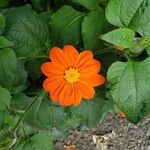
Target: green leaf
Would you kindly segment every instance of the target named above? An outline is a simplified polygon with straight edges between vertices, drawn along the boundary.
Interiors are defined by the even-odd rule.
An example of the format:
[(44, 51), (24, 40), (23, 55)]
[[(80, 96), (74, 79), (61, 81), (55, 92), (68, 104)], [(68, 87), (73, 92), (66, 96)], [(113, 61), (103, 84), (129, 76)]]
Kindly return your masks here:
[[(5, 116), (5, 122), (4, 120), (5, 127), (7, 124), (8, 127), (12, 129), (13, 128), (14, 128), (18, 120), (18, 116), (16, 115), (17, 116), (9, 115), (9, 114)], [(22, 111), (21, 113), (23, 113)], [(10, 109), (11, 111), (11, 108)], [(16, 111), (16, 110), (15, 109), (15, 111)]]
[(64, 124), (63, 123), (59, 130), (63, 132), (65, 132), (69, 130), (71, 127), (71, 129), (76, 128), (80, 125), (81, 119), (76, 117), (77, 116), (72, 115), (69, 119), (68, 117), (68, 120), (65, 121)]
[(6, 88), (11, 89), (13, 82), (16, 71), (17, 65), (17, 59), (14, 51), (8, 48), (7, 48), (0, 50), (0, 85), (1, 85)]
[(20, 60), (18, 60), (17, 67), (17, 71), (15, 75), (14, 82), (13, 86), (17, 86), (16, 87), (21, 85), (25, 83), (27, 79), (28, 76), (26, 70), (24, 68), (25, 64), (26, 63)]
[(111, 23), (117, 26), (128, 26), (131, 21), (133, 18), (135, 14), (144, 0), (125, 0), (127, 1), (121, 0), (110, 0), (107, 5), (106, 12), (106, 17), (110, 23)]
[(150, 8), (150, 1), (148, 0), (110, 0), (108, 3), (106, 10), (106, 17), (108, 21), (114, 25), (122, 27), (128, 27), (136, 31), (142, 35), (150, 35), (150, 29), (149, 31), (150, 25), (149, 21), (150, 19), (150, 14), (149, 16)]
[(0, 130), (4, 129), (3, 128), (5, 117), (7, 114), (7, 110), (0, 110)]
[(17, 70), (15, 74), (13, 85), (12, 90), (13, 93), (16, 94), (21, 92), (25, 90), (28, 86), (27, 80), (28, 76), (28, 75), (25, 69), (25, 62), (21, 60), (18, 60), (17, 63)]
[(94, 10), (96, 11), (91, 11), (84, 19), (82, 25), (82, 34), (84, 45), (84, 47), (90, 49), (95, 50), (99, 50), (103, 47), (104, 43), (99, 37), (100, 35), (105, 33), (111, 30), (112, 29), (112, 25), (109, 24), (106, 19), (104, 14), (98, 10)]
[(149, 23), (150, 17), (149, 13), (150, 11), (150, 0), (143, 0), (143, 1), (140, 6), (136, 13), (135, 13), (133, 18), (130, 23), (128, 27), (139, 33), (140, 35), (145, 36), (150, 36), (150, 29), (149, 31), (150, 25), (150, 21)]
[(11, 96), (9, 91), (7, 89), (0, 87), (0, 110), (5, 110), (9, 108), (10, 104), (10, 100)]
[(147, 53), (150, 54), (148, 50), (148, 47), (150, 47), (150, 38), (135, 38), (131, 48), (129, 50), (133, 56), (136, 56), (140, 54), (146, 49), (147, 49)]
[(9, 9), (3, 13), (7, 21), (6, 30), (4, 34), (7, 38), (15, 44), (15, 45), (14, 49), (18, 57), (24, 56), (23, 57), (29, 56), (27, 57), (33, 57), (39, 53), (40, 51), (49, 49), (49, 45), (46, 44), (49, 43), (49, 29), (47, 23), (42, 19), (33, 11), (32, 11), (28, 5), (26, 6), (15, 8)]
[(4, 119), (8, 109), (10, 105), (10, 101), (11, 97), (10, 93), (7, 89), (0, 87), (0, 129), (3, 123), (4, 123)]
[(1, 12), (0, 15), (0, 34), (2, 34), (2, 32), (3, 32), (5, 28), (6, 22), (5, 18)]
[(147, 53), (150, 57), (150, 46), (148, 47), (147, 47), (146, 51), (147, 49)]
[[(25, 120), (26, 124), (27, 123), (35, 129), (39, 129), (46, 130), (50, 129), (53, 127), (58, 128), (56, 129), (60, 129), (62, 128), (64, 123), (66, 123), (67, 120), (70, 119), (68, 115), (65, 111), (65, 108), (58, 105), (54, 104), (45, 96), (45, 98), (41, 101), (37, 102), (33, 107), (33, 108), (28, 114)], [(26, 95), (22, 94), (17, 94), (19, 95), (14, 96), (11, 103), (12, 107), (16, 109), (23, 110), (30, 105), (34, 97), (27, 97)]]
[(91, 10), (99, 8), (99, 0), (76, 0), (76, 1), (88, 9)]
[(11, 131), (8, 130), (4, 131), (6, 130), (1, 130), (0, 133), (0, 146), (1, 150), (7, 150), (11, 148), (15, 143), (17, 138), (16, 135), (16, 133), (14, 133)]
[(55, 149), (53, 147), (53, 143), (52, 138), (48, 133), (42, 132), (38, 132), (40, 133), (35, 134), (27, 139), (25, 140), (24, 138), (15, 148), (15, 150), (30, 150), (28, 149), (35, 150), (43, 150), (41, 149), (46, 150), (51, 150)]
[(6, 48), (14, 46), (14, 44), (10, 41), (4, 37), (2, 36), (0, 36), (0, 48)]
[(84, 14), (73, 9), (73, 8), (69, 6), (65, 6), (60, 9), (54, 14), (53, 14), (50, 22), (51, 32), (52, 39), (53, 45), (63, 46), (67, 44), (77, 45), (78, 44), (81, 42), (81, 34), (80, 36), (81, 30), (81, 25), (82, 19), (84, 15)]
[(120, 28), (115, 30), (114, 30), (108, 33), (101, 36), (101, 40), (102, 39), (110, 43), (116, 45), (114, 46), (119, 46), (125, 48), (130, 48), (134, 39), (135, 33), (135, 32), (130, 29), (126, 28)]
[(97, 124), (103, 117), (106, 112), (111, 109), (112, 105), (110, 105), (110, 101), (106, 100), (100, 91), (97, 90), (97, 91), (94, 98), (90, 100), (83, 100), (81, 104), (79, 106), (75, 107), (71, 107), (71, 110), (73, 114), (74, 115), (78, 118), (80, 118), (83, 122), (83, 123), (89, 127), (91, 127)]
[(108, 71), (108, 73), (107, 78), (111, 85), (111, 93), (114, 101), (118, 108), (125, 113), (127, 118), (132, 122), (135, 123), (139, 122), (142, 118), (150, 112), (150, 58), (148, 58), (142, 62), (129, 61), (127, 62), (117, 62), (112, 65)]
[[(11, 106), (9, 110), (11, 112), (5, 116), (4, 121), (3, 120), (5, 127), (4, 125), (5, 129), (13, 129), (16, 125), (20, 117), (19, 115), (21, 115), (26, 111), (24, 111), (17, 109), (13, 109)], [(18, 129), (17, 133), (19, 136), (20, 134), (22, 138), (25, 137), (32, 135), (34, 134), (32, 133), (37, 133), (37, 130), (34, 129), (30, 126), (24, 122), (23, 123), (19, 129)]]

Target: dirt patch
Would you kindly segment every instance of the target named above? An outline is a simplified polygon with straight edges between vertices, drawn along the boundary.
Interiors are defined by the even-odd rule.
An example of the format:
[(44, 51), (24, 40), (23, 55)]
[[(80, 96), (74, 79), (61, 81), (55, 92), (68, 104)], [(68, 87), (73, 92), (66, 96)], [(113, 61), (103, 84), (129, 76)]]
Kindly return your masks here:
[(75, 145), (77, 150), (150, 150), (150, 117), (145, 118), (145, 119), (136, 125), (133, 124), (122, 118), (117, 114), (109, 114), (104, 122), (91, 129), (84, 129), (81, 131), (76, 130), (70, 131), (69, 135), (65, 138), (61, 139), (55, 143), (55, 149), (58, 150), (63, 150), (64, 145)]

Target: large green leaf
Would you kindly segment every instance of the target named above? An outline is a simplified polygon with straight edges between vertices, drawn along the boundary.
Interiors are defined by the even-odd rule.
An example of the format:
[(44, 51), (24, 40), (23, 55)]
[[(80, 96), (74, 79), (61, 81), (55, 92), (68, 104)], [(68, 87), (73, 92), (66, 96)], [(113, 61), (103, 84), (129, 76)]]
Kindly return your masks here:
[(149, 23), (150, 17), (149, 13), (150, 11), (150, 0), (143, 0), (143, 2), (140, 7), (137, 11), (130, 23), (129, 25), (129, 29), (130, 28), (136, 31), (143, 36), (150, 36), (150, 29), (149, 31), (150, 25), (150, 21)]
[(99, 0), (75, 0), (78, 2), (82, 5), (88, 9), (93, 10), (93, 9), (97, 9), (99, 6)]
[(11, 89), (11, 87), (13, 83), (14, 78), (16, 71), (17, 65), (17, 61), (16, 56), (14, 51), (8, 48), (4, 48), (6, 49), (1, 49), (0, 52), (0, 85), (1, 85), (6, 88)]
[(46, 22), (38, 16), (35, 12), (31, 10), (29, 6), (25, 6), (21, 7), (9, 9), (3, 13), (6, 18), (7, 23), (5, 32), (4, 33), (5, 36), (15, 44), (15, 48), (14, 49), (18, 57), (19, 56), (24, 56), (22, 57), (28, 56), (32, 57), (38, 54), (40, 51), (49, 49), (47, 43), (49, 43), (49, 29)]
[(136, 123), (139, 121), (146, 115), (150, 112), (150, 58), (147, 58), (145, 61), (141, 62), (133, 62), (129, 60), (128, 62), (117, 62), (113, 64), (110, 68), (108, 72), (107, 78), (110, 83), (112, 88), (111, 91), (112, 96), (115, 103), (119, 108), (121, 110), (126, 114), (126, 116), (131, 122)]
[(53, 150), (53, 143), (52, 138), (48, 133), (42, 132), (38, 132), (40, 133), (35, 134), (27, 139), (25, 139), (21, 140), (21, 141), (15, 148), (15, 150), (43, 150), (41, 149), (46, 150)]
[(150, 14), (149, 16), (150, 8), (150, 0), (110, 0), (108, 3), (106, 10), (106, 17), (110, 23), (114, 24), (114, 25), (123, 27), (128, 27), (138, 32), (142, 35), (150, 35), (150, 29), (149, 31), (150, 25), (149, 21), (150, 19)]
[[(46, 130), (51, 128), (54, 127), (61, 130), (67, 130), (62, 126), (67, 123), (67, 121), (71, 119), (65, 111), (65, 108), (58, 105), (54, 104), (45, 96), (43, 100), (38, 102), (34, 105), (32, 109), (28, 114), (25, 120), (25, 122), (32, 126), (35, 129), (42, 129)], [(23, 110), (30, 105), (34, 97), (27, 97), (27, 96), (23, 94), (19, 94), (14, 97), (13, 96), (12, 103), (12, 107), (16, 109)], [(72, 127), (72, 124), (69, 126)], [(69, 125), (68, 123), (67, 125)]]
[(106, 17), (110, 23), (111, 23), (117, 26), (128, 26), (131, 21), (133, 18), (135, 14), (144, 0), (125, 0), (127, 1), (121, 0), (109, 0), (108, 5), (107, 3), (106, 13)]
[(0, 13), (0, 33), (1, 35), (4, 30), (6, 23), (5, 17), (4, 17), (2, 13)]
[(103, 34), (111, 30), (112, 29), (112, 25), (109, 24), (106, 19), (104, 14), (99, 10), (94, 10), (96, 11), (91, 11), (84, 19), (82, 25), (82, 34), (84, 45), (84, 47), (89, 49), (96, 50), (100, 50), (100, 48), (102, 48), (104, 44), (104, 42), (99, 38), (101, 34)]
[(117, 29), (107, 33), (101, 36), (101, 40), (102, 39), (110, 43), (116, 45), (114, 46), (119, 46), (125, 48), (130, 48), (134, 39), (135, 33), (135, 32), (130, 29), (126, 28), (119, 28), (121, 29)]
[(69, 6), (65, 6), (60, 9), (54, 14), (53, 14), (50, 22), (51, 32), (53, 43), (53, 45), (64, 46), (62, 45), (71, 44), (76, 45), (80, 43), (81, 39), (81, 34), (80, 36), (81, 29), (81, 25), (82, 19), (84, 14), (73, 9), (73, 8)]
[(83, 123), (89, 127), (91, 127), (97, 124), (103, 117), (106, 112), (112, 108), (111, 102), (109, 100), (105, 99), (101, 92), (102, 91), (97, 90), (97, 91), (94, 98), (90, 100), (83, 100), (81, 104), (79, 106), (75, 107), (71, 107), (71, 110), (74, 115), (78, 118), (80, 118), (83, 122)]

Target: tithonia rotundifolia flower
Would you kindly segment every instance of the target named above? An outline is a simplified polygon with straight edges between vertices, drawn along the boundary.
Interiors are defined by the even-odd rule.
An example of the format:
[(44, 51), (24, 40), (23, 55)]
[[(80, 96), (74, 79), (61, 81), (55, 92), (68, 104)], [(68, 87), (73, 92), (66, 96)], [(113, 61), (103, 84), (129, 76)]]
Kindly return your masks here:
[(50, 51), (50, 52), (49, 56), (51, 61), (50, 62), (46, 62), (42, 65), (41, 69), (43, 74), (48, 77), (47, 78), (43, 83), (43, 87), (45, 91), (47, 91), (50, 95), (51, 100), (55, 102), (59, 102), (62, 106), (68, 106), (72, 105), (77, 106), (79, 105), (82, 99), (91, 99), (94, 97), (95, 93), (94, 87), (96, 87), (101, 85), (105, 82), (105, 78), (102, 75), (98, 74), (100, 70), (101, 66), (100, 62), (96, 60), (93, 58), (93, 54), (90, 50), (86, 50), (80, 53), (72, 46), (70, 45), (66, 45), (63, 49), (63, 50), (57, 47), (53, 47)]

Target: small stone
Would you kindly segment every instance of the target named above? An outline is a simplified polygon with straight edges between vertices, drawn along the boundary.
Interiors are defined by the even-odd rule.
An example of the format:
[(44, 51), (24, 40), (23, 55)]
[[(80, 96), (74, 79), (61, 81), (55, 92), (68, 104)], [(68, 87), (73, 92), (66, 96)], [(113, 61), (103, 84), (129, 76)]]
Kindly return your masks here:
[(142, 143), (142, 139), (140, 139), (139, 138), (138, 143)]
[(148, 137), (150, 137), (150, 130), (147, 130), (146, 135)]
[(144, 146), (141, 146), (141, 150), (144, 150), (145, 149)]

